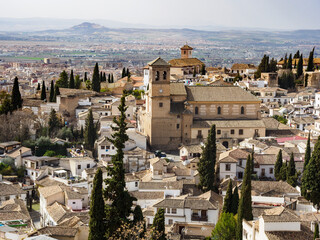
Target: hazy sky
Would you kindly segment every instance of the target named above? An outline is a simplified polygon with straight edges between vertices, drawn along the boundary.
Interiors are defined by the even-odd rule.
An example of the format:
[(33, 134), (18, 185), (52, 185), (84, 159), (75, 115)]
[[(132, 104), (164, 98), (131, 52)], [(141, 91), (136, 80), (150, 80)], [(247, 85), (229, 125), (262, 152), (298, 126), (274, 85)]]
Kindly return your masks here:
[(319, 18), (320, 0), (191, 0), (96, 0), (0, 0), (1, 12), (1, 17), (24, 18), (42, 17), (57, 18), (98, 19), (103, 19), (140, 24), (144, 24), (152, 26), (178, 26), (182, 27), (195, 26), (218, 26), (273, 29), (320, 29)]

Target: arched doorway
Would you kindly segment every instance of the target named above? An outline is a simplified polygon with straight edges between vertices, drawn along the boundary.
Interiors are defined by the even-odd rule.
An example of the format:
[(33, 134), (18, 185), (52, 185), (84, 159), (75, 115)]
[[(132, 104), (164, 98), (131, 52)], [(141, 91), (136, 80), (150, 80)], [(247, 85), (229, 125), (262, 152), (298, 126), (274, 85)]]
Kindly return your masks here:
[(226, 148), (228, 148), (229, 143), (227, 142), (229, 141), (223, 141), (222, 145)]

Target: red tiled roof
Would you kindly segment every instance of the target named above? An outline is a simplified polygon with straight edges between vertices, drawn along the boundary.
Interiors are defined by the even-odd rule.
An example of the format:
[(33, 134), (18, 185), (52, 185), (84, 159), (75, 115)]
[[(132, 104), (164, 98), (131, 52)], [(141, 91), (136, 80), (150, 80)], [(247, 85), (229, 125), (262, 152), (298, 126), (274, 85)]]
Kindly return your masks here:
[(277, 142), (278, 143), (283, 143), (287, 141), (300, 140), (306, 140), (308, 139), (300, 136), (294, 136), (292, 137), (276, 138)]

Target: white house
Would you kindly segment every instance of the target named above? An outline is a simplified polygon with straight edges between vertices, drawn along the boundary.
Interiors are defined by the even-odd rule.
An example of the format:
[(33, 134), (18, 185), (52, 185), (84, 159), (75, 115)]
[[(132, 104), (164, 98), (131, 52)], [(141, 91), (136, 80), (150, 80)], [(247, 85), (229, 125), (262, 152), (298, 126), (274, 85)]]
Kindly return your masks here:
[[(219, 174), (220, 180), (228, 178), (242, 180), (244, 175), (244, 171), (246, 166), (247, 156), (248, 158), (249, 153), (243, 150), (239, 149), (234, 149), (236, 150), (231, 150), (227, 152), (220, 154), (220, 158), (218, 162), (219, 166)], [(254, 154), (254, 172), (259, 178), (270, 179), (274, 179), (274, 165), (276, 161), (276, 154)]]
[[(167, 198), (154, 205), (153, 206), (153, 212), (156, 213), (159, 208), (165, 209), (165, 225), (171, 225), (177, 222), (181, 223), (192, 223), (215, 224), (217, 223), (222, 204), (222, 197), (215, 193), (210, 191), (198, 196), (187, 196), (183, 198), (173, 198), (169, 199)], [(149, 215), (147, 218), (147, 223), (152, 224), (155, 216)]]
[(19, 185), (8, 184), (4, 183), (0, 183), (0, 203), (11, 199), (20, 199), (25, 201), (26, 199), (26, 192), (22, 190), (19, 186)]
[(310, 228), (307, 227), (302, 224), (300, 218), (291, 210), (286, 208), (282, 207), (278, 207), (265, 210), (258, 220), (253, 221), (249, 221), (243, 220), (243, 240), (256, 240), (291, 239), (296, 239), (313, 240), (313, 234)]
[(96, 162), (92, 158), (88, 157), (78, 157), (74, 158), (65, 158), (60, 160), (60, 166), (68, 170), (70, 170), (73, 177), (81, 177), (82, 175), (82, 171), (86, 169), (95, 167), (96, 166)]

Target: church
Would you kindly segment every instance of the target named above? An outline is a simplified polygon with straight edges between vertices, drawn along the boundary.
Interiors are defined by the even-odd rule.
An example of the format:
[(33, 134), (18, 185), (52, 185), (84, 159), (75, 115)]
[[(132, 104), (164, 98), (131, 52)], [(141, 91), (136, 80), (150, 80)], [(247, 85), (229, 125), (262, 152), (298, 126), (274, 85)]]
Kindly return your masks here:
[(260, 100), (250, 93), (236, 86), (188, 86), (183, 83), (175, 82), (170, 82), (170, 72), (172, 69), (172, 65), (160, 57), (148, 63), (148, 89), (146, 92), (146, 100), (145, 107), (139, 112), (137, 122), (139, 131), (143, 134), (147, 136), (148, 144), (152, 149), (171, 150), (176, 150), (179, 146), (184, 145), (197, 144), (206, 140), (209, 130), (212, 124), (216, 124), (216, 132), (217, 140), (227, 148), (237, 145), (239, 141), (248, 138), (265, 136), (266, 130), (264, 123), (261, 119), (260, 112)]

